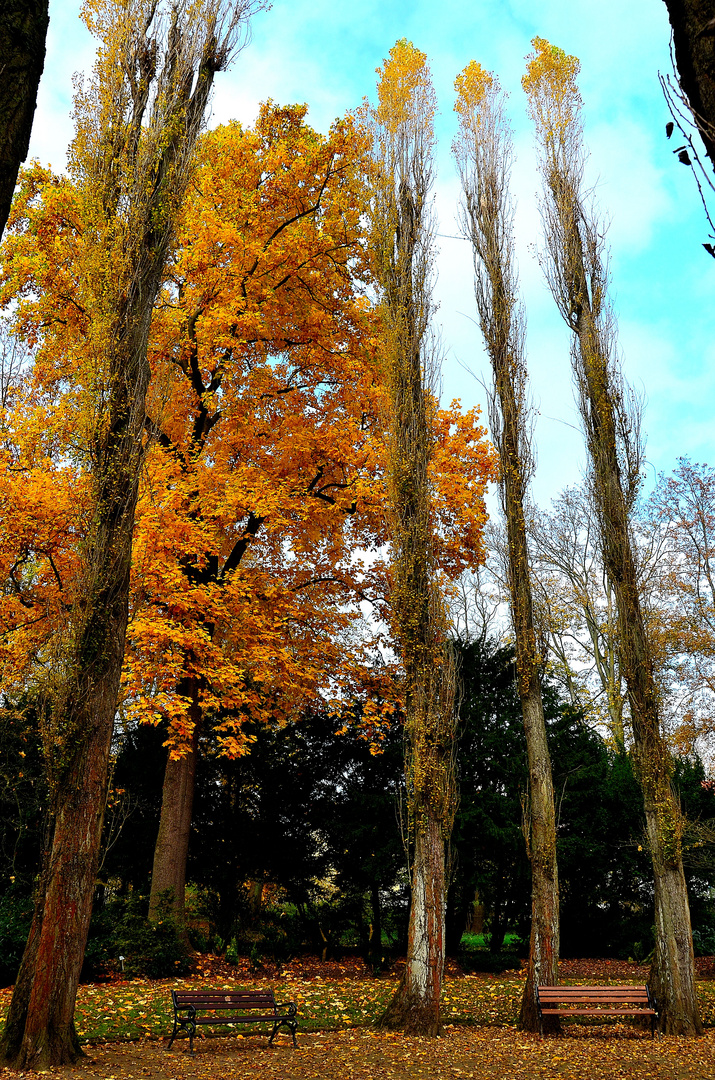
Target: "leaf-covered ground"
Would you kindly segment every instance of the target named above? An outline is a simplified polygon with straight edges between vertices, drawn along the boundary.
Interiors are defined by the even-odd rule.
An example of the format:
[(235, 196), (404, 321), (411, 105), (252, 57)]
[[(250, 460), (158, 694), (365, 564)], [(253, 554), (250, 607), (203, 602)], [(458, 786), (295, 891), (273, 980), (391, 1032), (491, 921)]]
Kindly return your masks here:
[[(715, 981), (705, 978), (698, 985), (707, 1032), (703, 1039), (652, 1038), (643, 1028), (633, 1025), (566, 1025), (562, 1037), (542, 1039), (517, 1032), (514, 1024), (523, 981), (519, 972), (499, 976), (451, 974), (446, 981), (444, 1004), (445, 1037), (434, 1041), (376, 1032), (370, 1028), (394, 990), (397, 975), (375, 979), (349, 965), (290, 964), (263, 977), (206, 963), (207, 970), (185, 980), (115, 982), (79, 987), (76, 1020), (88, 1056), (77, 1068), (52, 1070), (62, 1076), (111, 1080), (213, 1080), (253, 1078), (263, 1080), (408, 1080), (471, 1077), (481, 1080), (517, 1080), (534, 1077), (572, 1077), (581, 1080), (614, 1080), (622, 1077), (715, 1080)], [(300, 1020), (297, 1050), (286, 1035), (277, 1036), (275, 1048), (268, 1048), (265, 1034), (206, 1034), (196, 1039), (194, 1056), (187, 1055), (185, 1042), (176, 1042), (170, 1054), (165, 1047), (171, 1024), (170, 991), (172, 987), (201, 985), (231, 988), (272, 985), (279, 1000), (295, 1000)], [(646, 970), (612, 961), (565, 961), (560, 968), (563, 981), (645, 982)], [(0, 991), (0, 1013), (4, 1015), (11, 991)]]

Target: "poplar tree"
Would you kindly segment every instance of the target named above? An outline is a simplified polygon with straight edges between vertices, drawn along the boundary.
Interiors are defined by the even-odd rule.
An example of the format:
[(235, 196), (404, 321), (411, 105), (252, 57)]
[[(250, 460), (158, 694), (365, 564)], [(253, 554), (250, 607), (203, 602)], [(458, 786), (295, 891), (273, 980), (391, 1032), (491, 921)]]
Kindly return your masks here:
[(696, 990), (690, 914), (682, 859), (682, 818), (672, 786), (672, 760), (661, 730), (660, 705), (654, 670), (654, 658), (640, 597), (631, 527), (639, 480), (640, 449), (638, 427), (622, 376), (616, 342), (615, 320), (608, 302), (608, 276), (604, 252), (604, 229), (591, 207), (584, 186), (584, 151), (580, 116), (582, 103), (577, 85), (578, 59), (536, 37), (523, 82), (535, 128), (544, 189), (542, 215), (545, 239), (544, 268), (552, 294), (572, 334), (572, 362), (577, 398), (589, 456), (591, 492), (598, 521), (604, 566), (617, 603), (621, 672), (626, 684), (631, 715), (636, 770), (643, 793), (647, 838), (654, 870), (656, 939), (650, 982), (659, 1005), (661, 1030), (671, 1034), (702, 1033)]
[(38, 887), (32, 924), (13, 994), (0, 1051), (5, 1062), (16, 1068), (41, 1068), (74, 1062), (81, 1053), (72, 1017), (90, 918), (108, 782), (108, 766), (127, 624), (132, 538), (139, 480), (145, 449), (145, 402), (150, 373), (147, 346), (151, 313), (161, 282), (179, 208), (189, 180), (194, 146), (204, 118), (214, 77), (240, 45), (256, 0), (181, 0), (166, 8), (157, 0), (94, 0), (85, 4), (83, 18), (100, 42), (93, 80), (75, 98), (75, 138), (70, 151), (70, 173), (81, 194), (78, 218), (71, 223), (82, 251), (78, 304), (84, 315), (83, 330), (90, 369), (75, 390), (85, 397), (86, 428), (77, 434), (86, 444), (86, 466), (92, 478), (92, 512), (84, 547), (84, 582), (62, 655), (56, 658), (47, 691), (43, 740), (51, 793), (51, 827)]
[(509, 191), (512, 151), (511, 134), (498, 81), (473, 60), (456, 80), (459, 133), (453, 147), (463, 189), (463, 229), (473, 248), (477, 311), (493, 374), (490, 408), (491, 433), (500, 461), (500, 492), (507, 530), (508, 581), (515, 640), (518, 683), (526, 738), (529, 773), (528, 811), (524, 830), (532, 872), (532, 915), (528, 972), (520, 1012), (521, 1027), (532, 1032), (540, 1029), (536, 993), (537, 985), (557, 983), (559, 947), (559, 904), (553, 783), (542, 699), (524, 506), (533, 465), (529, 442), (531, 419), (527, 395), (527, 373), (524, 355), (524, 315), (517, 298), (518, 287), (514, 263), (513, 206)]
[(385, 378), (388, 404), (387, 467), (392, 556), (390, 601), (392, 622), (404, 673), (405, 763), (411, 848), (411, 899), (406, 967), (401, 982), (380, 1023), (384, 1027), (433, 1036), (440, 1032), (440, 1003), (445, 951), (446, 845), (450, 837), (456, 804), (454, 759), (455, 743), (454, 673), (447, 643), (447, 616), (436, 573), (430, 469), (435, 440), (434, 423), (435, 402), (429, 383), (435, 372), (435, 351), (429, 328), (432, 309), (433, 216), (430, 208), (433, 173), (435, 96), (425, 55), (404, 39), (395, 44), (379, 73), (378, 104), (372, 115), (376, 160), (370, 236), (384, 320)]

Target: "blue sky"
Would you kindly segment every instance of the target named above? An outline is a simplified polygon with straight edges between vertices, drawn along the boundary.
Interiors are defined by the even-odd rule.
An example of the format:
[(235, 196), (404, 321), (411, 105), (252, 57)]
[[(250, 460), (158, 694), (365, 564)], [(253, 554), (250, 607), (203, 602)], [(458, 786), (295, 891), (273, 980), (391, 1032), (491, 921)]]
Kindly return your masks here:
[[(680, 454), (715, 465), (715, 435), (710, 417), (715, 407), (715, 346), (711, 327), (715, 261), (701, 248), (708, 229), (689, 170), (677, 162), (663, 131), (669, 117), (656, 74), (670, 70), (668, 20), (662, 0), (603, 0), (597, 5), (580, 0), (430, 0), (275, 0), (271, 9), (254, 18), (252, 41), (228, 73), (218, 76), (210, 125), (234, 118), (252, 123), (259, 102), (270, 97), (281, 103), (308, 102), (312, 126), (325, 131), (333, 119), (374, 94), (375, 71), (396, 39), (406, 36), (428, 55), (441, 110), (438, 120), (439, 154), (436, 198), (440, 233), (454, 235), (459, 190), (450, 157), (454, 77), (473, 58), (497, 73), (509, 94), (518, 160), (514, 173), (520, 275), (528, 322), (527, 347), (533, 399), (539, 411), (536, 432), (538, 465), (533, 494), (543, 506), (566, 484), (578, 481), (583, 465), (583, 450), (571, 390), (568, 336), (545, 285), (533, 251), (539, 242), (538, 180), (520, 80), (531, 39), (538, 34), (580, 58), (585, 135), (591, 154), (589, 173), (602, 214), (609, 223), (613, 290), (625, 376), (645, 397), (648, 477), (673, 468)], [(79, 0), (50, 0), (50, 35), (30, 154), (62, 170), (71, 130), (72, 73), (91, 70), (94, 45), (78, 19)], [(465, 406), (484, 402), (484, 390), (464, 365), (486, 380), (487, 368), (473, 311), (471, 253), (464, 241), (442, 239), (438, 263), (438, 321), (446, 354), (443, 369), (443, 397), (460, 397)]]

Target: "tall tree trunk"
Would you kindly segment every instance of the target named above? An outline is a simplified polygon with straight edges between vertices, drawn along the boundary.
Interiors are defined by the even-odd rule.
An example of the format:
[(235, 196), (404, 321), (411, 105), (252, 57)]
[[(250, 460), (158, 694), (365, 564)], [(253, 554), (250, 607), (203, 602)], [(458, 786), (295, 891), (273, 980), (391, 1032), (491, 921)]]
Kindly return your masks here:
[[(512, 380), (513, 362), (502, 363), (495, 352), (493, 359), (497, 390), (503, 420), (500, 435), (497, 441), (502, 459), (502, 491), (507, 525), (510, 595), (515, 636), (518, 684), (526, 739), (529, 785), (524, 831), (532, 876), (532, 912), (528, 969), (519, 1018), (520, 1027), (528, 1031), (539, 1031), (539, 1022), (536, 994), (538, 985), (555, 985), (558, 981), (560, 930), (555, 808), (551, 765), (538, 669), (537, 642), (534, 628), (527, 537), (523, 506), (521, 454), (517, 450), (524, 437), (525, 419), (520, 414)], [(559, 1023), (551, 1020), (548, 1028), (555, 1030)]]
[(107, 786), (108, 761), (117, 691), (112, 699), (109, 693), (103, 710), (97, 709), (89, 738), (83, 740), (56, 795), (54, 833), (48, 860), (48, 872), (41, 883), (30, 934), (16, 983), (2, 1045), (3, 1056), (17, 1067), (43, 1068), (50, 1064), (72, 1064), (81, 1054), (73, 1020), (76, 994), (90, 922)]
[(376, 968), (380, 965), (383, 956), (382, 947), (382, 917), (379, 882), (372, 880), (370, 888), (370, 895), (372, 918), (368, 947), (370, 963)]
[[(526, 830), (532, 874), (532, 913), (528, 972), (522, 1000), (519, 1023), (527, 1031), (538, 1031), (539, 1025), (536, 992), (538, 985), (557, 985), (560, 939), (559, 900), (554, 802), (550, 758), (546, 741), (542, 699), (539, 686), (538, 692), (522, 698), (522, 708), (527, 739), (530, 789), (529, 794), (529, 808), (530, 820)], [(549, 1031), (558, 1029), (558, 1021), (550, 1019)]]
[(600, 519), (605, 569), (617, 600), (621, 669), (627, 686), (634, 740), (636, 773), (643, 792), (647, 834), (655, 882), (656, 946), (650, 979), (659, 1004), (661, 1030), (671, 1034), (703, 1033), (696, 992), (691, 924), (682, 857), (682, 826), (678, 803), (672, 787), (672, 761), (661, 733), (658, 694), (653, 667), (653, 657), (641, 606), (630, 531), (629, 500), (625, 494), (618, 451), (618, 430), (628, 431), (627, 423), (617, 418), (620, 402), (617, 378), (610, 365), (610, 352), (604, 345), (589, 293), (580, 242), (573, 236), (573, 252), (580, 255), (574, 280), (578, 298), (575, 304), (577, 348), (573, 359), (581, 397), (581, 408), (591, 460), (595, 500)]
[(191, 743), (182, 756), (177, 758), (169, 757), (166, 764), (159, 829), (154, 854), (149, 909), (149, 920), (156, 921), (164, 911), (162, 900), (168, 901), (168, 909), (187, 948), (189, 944), (185, 923), (185, 898), (186, 872), (192, 819), (201, 713), (198, 697), (198, 679), (184, 679), (178, 691), (191, 699), (190, 716), (194, 724)]
[(49, 0), (4, 0), (0, 20), (0, 238), (3, 233), (10, 209), (20, 165), (27, 157), (39, 85), (45, 61), (46, 39), (49, 22)]
[(68, 662), (71, 674), (60, 695), (51, 703), (50, 729), (45, 738), (46, 753), (50, 758), (54, 830), (48, 863), (14, 994), (0, 1053), (17, 1068), (73, 1063), (79, 1054), (73, 1019), (75, 998), (90, 921), (108, 785), (108, 765), (127, 625), (132, 532), (142, 450), (143, 406), (150, 373), (146, 357), (146, 333), (131, 320), (122, 366), (126, 377), (115, 382), (110, 409), (110, 429), (101, 447), (96, 468), (96, 499), (97, 517), (89, 563), (84, 621)]
[(431, 815), (422, 829), (416, 832), (411, 881), (412, 891), (408, 932), (407, 963), (401, 980), (390, 1007), (380, 1022), (382, 1027), (400, 1030), (408, 1034), (436, 1036), (441, 1032), (440, 1002), (444, 963), (445, 909), (445, 848), (441, 821)]
[(615, 596), (618, 616), (620, 668), (626, 683), (631, 714), (636, 772), (643, 792), (648, 840), (654, 872), (657, 940), (651, 976), (660, 1011), (660, 1029), (673, 1035), (703, 1032), (695, 989), (694, 962), (688, 900), (682, 861), (682, 823), (671, 783), (672, 761), (662, 735), (651, 645), (642, 611), (629, 519), (640, 479), (640, 449), (637, 438), (638, 419), (628, 411), (614, 340), (613, 317), (607, 306), (607, 272), (603, 264), (603, 230), (582, 202), (583, 153), (579, 114), (582, 101), (575, 82), (579, 63), (542, 39), (537, 39), (524, 82), (539, 137), (546, 197), (544, 219), (550, 260), (549, 285), (572, 334), (572, 362), (590, 461), (591, 481), (606, 574)]
[[(188, 181), (192, 156), (215, 73), (226, 65), (245, 6), (228, 12), (206, 0), (207, 6), (194, 12), (198, 27), (182, 27), (175, 7), (163, 40), (151, 42), (156, 4), (143, 12), (118, 4), (116, 25), (109, 19), (93, 92), (77, 100), (77, 154), (79, 179), (91, 190), (92, 216), (87, 231), (86, 287), (93, 297), (105, 352), (96, 366), (95, 428), (89, 446), (93, 484), (93, 516), (86, 544), (84, 598), (65, 657), (66, 673), (50, 703), (44, 741), (54, 813), (54, 835), (0, 1049), (1, 1057), (14, 1068), (41, 1068), (75, 1062), (80, 1051), (73, 1022), (76, 993), (91, 914), (108, 782), (108, 764), (127, 627), (133, 526), (145, 440), (145, 401), (150, 375), (147, 351), (151, 317), (172, 238), (175, 218)], [(146, 121), (151, 85), (158, 73), (160, 88)], [(111, 131), (100, 120), (103, 110), (112, 115)], [(157, 73), (157, 59), (163, 56), (163, 69)], [(216, 22), (229, 15), (220, 32)], [(111, 113), (123, 101), (122, 113)]]
[(432, 178), (433, 122), (436, 105), (425, 56), (404, 40), (391, 49), (378, 86), (379, 105), (372, 115), (377, 159), (371, 224), (375, 271), (382, 292), (385, 327), (385, 379), (389, 397), (387, 456), (389, 519), (392, 548), (390, 604), (392, 622), (404, 671), (405, 713), (405, 766), (410, 837), (413, 851), (412, 888), (406, 971), (379, 1024), (384, 1027), (433, 1036), (440, 1031), (439, 1011), (445, 947), (445, 847), (452, 830), (456, 800), (454, 765), (455, 730), (454, 665), (447, 641), (446, 615), (435, 571), (431, 492), (429, 469), (434, 440), (429, 383), (433, 361), (427, 334), (432, 307), (430, 290), (431, 236), (429, 197)]
[(538, 985), (557, 983), (559, 947), (559, 905), (554, 794), (539, 673), (539, 660), (534, 622), (530, 564), (524, 508), (527, 488), (533, 465), (529, 443), (530, 418), (527, 402), (527, 375), (523, 352), (523, 317), (517, 306), (517, 283), (513, 263), (513, 209), (507, 185), (511, 164), (511, 132), (503, 114), (502, 95), (497, 81), (473, 61), (457, 79), (460, 132), (454, 147), (465, 197), (464, 229), (473, 246), (477, 305), (483, 335), (492, 366), (494, 388), (490, 400), (490, 427), (500, 460), (500, 493), (507, 530), (507, 571), (515, 642), (518, 685), (526, 739), (529, 775), (528, 807), (524, 831), (532, 874), (532, 916), (528, 972), (520, 1012), (520, 1026), (529, 1031), (540, 1030), (536, 994)]

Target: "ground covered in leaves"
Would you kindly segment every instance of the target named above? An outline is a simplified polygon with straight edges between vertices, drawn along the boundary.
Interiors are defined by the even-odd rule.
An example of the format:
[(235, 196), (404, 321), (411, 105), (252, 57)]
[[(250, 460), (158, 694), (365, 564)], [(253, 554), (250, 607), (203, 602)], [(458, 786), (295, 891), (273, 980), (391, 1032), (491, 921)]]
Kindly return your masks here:
[[(88, 1056), (75, 1067), (51, 1070), (69, 1080), (145, 1080), (245, 1080), (413, 1080), (470, 1077), (480, 1080), (513, 1080), (542, 1077), (607, 1080), (624, 1077), (663, 1080), (715, 1080), (715, 961), (699, 961), (699, 992), (707, 1030), (704, 1038), (651, 1038), (649, 1031), (634, 1024), (565, 1025), (563, 1036), (542, 1039), (517, 1032), (514, 1025), (524, 977), (518, 971), (494, 975), (465, 975), (454, 965), (449, 966), (443, 1005), (445, 1036), (435, 1041), (378, 1032), (370, 1027), (394, 992), (398, 969), (375, 979), (356, 961), (328, 965), (306, 959), (260, 971), (225, 967), (217, 958), (199, 958), (196, 974), (187, 980), (117, 980), (79, 987), (76, 1020)], [(270, 1049), (265, 1034), (206, 1034), (196, 1039), (193, 1057), (186, 1052), (186, 1041), (176, 1042), (171, 1052), (165, 1050), (171, 1025), (170, 989), (174, 987), (274, 987), (277, 999), (296, 1001), (300, 1023), (296, 1050), (287, 1035), (279, 1035)], [(580, 960), (561, 962), (561, 979), (571, 982), (646, 982), (647, 969), (621, 961)], [(0, 1015), (4, 1015), (11, 991), (0, 991)]]

